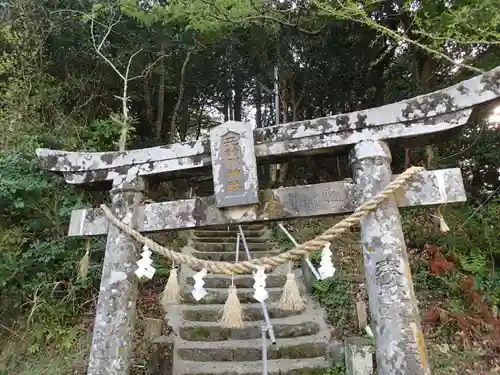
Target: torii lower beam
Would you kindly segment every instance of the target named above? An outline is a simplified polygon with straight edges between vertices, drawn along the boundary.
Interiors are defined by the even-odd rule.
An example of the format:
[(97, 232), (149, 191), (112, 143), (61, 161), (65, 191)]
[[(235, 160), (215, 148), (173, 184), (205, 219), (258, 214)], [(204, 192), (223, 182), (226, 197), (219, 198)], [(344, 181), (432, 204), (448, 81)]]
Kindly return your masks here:
[[(355, 185), (351, 182), (340, 181), (310, 185), (265, 190), (261, 191), (261, 201), (256, 210), (241, 219), (238, 223), (250, 223), (342, 214), (353, 212), (358, 206), (355, 196)], [(225, 216), (224, 211), (218, 208), (213, 197), (208, 197), (148, 204), (139, 207), (137, 211), (138, 221), (137, 230), (144, 233), (161, 231), (193, 228), (234, 223), (235, 221)], [(447, 203), (466, 202), (466, 196), (460, 168), (418, 172), (406, 188), (397, 192), (394, 196), (399, 207), (433, 206)], [(100, 236), (108, 233), (109, 223), (100, 208), (76, 210), (72, 213), (69, 231), (69, 236), (78, 237)], [(441, 197), (440, 178), (446, 192), (446, 197)]]

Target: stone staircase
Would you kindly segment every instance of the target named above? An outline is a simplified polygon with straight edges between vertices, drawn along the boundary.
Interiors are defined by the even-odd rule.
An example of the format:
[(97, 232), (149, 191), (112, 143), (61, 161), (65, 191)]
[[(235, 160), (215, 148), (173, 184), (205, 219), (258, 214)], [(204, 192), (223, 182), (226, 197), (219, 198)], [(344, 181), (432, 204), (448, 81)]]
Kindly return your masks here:
[[(206, 374), (251, 375), (262, 374), (263, 369), (261, 339), (262, 332), (261, 328), (264, 322), (260, 304), (253, 299), (253, 277), (245, 275), (235, 276), (234, 282), (238, 290), (238, 296), (244, 311), (245, 326), (240, 329), (223, 329), (217, 322), (226, 299), (231, 276), (209, 275), (205, 278), (205, 287), (208, 293), (201, 301), (196, 302), (190, 294), (194, 271), (181, 265), (180, 282), (184, 301), (182, 305), (174, 306), (168, 315), (170, 324), (175, 334), (173, 352), (173, 375), (195, 375)], [(321, 374), (332, 365), (329, 353), (330, 331), (326, 325), (322, 310), (306, 294), (300, 270), (295, 271), (302, 294), (307, 300), (307, 307), (301, 312), (282, 311), (276, 307), (286, 279), (287, 266), (283, 266), (269, 274), (266, 281), (269, 297), (266, 302), (277, 342), (273, 345), (268, 338), (268, 375)], [(194, 231), (190, 244), (181, 250), (202, 259), (221, 261), (234, 261), (237, 227), (219, 227)], [(260, 225), (246, 225), (244, 231), (252, 258), (273, 255), (279, 251), (269, 237), (267, 227)], [(247, 259), (242, 243), (240, 249), (240, 259)]]

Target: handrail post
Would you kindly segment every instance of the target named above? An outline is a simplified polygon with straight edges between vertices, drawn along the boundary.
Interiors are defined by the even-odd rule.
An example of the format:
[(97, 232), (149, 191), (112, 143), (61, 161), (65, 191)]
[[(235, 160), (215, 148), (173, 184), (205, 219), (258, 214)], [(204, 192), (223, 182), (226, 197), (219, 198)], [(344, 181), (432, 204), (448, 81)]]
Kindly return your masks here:
[[(272, 344), (276, 344), (276, 339), (274, 333), (274, 332), (269, 316), (267, 306), (265, 302), (260, 302), (262, 311), (264, 316), (264, 319), (268, 328), (269, 336), (271, 340)], [(242, 227), (238, 224), (239, 234), (239, 235), (243, 243), (247, 257), (248, 260), (251, 260), (251, 256)]]

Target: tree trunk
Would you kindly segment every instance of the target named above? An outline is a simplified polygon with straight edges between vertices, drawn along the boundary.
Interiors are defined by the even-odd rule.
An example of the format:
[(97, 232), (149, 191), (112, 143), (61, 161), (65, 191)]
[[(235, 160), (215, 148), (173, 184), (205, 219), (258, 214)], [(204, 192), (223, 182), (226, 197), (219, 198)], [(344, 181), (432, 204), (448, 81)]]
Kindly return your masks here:
[(174, 143), (174, 136), (176, 133), (177, 128), (176, 123), (177, 118), (178, 114), (183, 98), (184, 91), (185, 87), (185, 79), (187, 67), (193, 50), (187, 51), (187, 53), (182, 66), (180, 74), (180, 79), (178, 97), (172, 116), (171, 121), (169, 139), (169, 143)]
[[(290, 93), (288, 89), (289, 80), (286, 78), (290, 76), (287, 74), (282, 74), (281, 87), (281, 94), (282, 116), (282, 123), (288, 123), (288, 111), (290, 99)], [(277, 170), (279, 171), (278, 180), (278, 186), (284, 186), (285, 184), (288, 172), (288, 163), (277, 164)]]
[(224, 97), (223, 109), (224, 111), (224, 122), (230, 121), (229, 120), (229, 99), (226, 92), (225, 96)]
[(146, 117), (149, 126), (153, 126), (154, 121), (154, 117), (153, 108), (151, 100), (151, 92), (150, 83), (152, 76), (152, 69), (150, 69), (148, 73), (144, 78), (144, 100), (146, 107)]
[(180, 120), (179, 129), (178, 131), (181, 142), (185, 142), (187, 137), (188, 129), (189, 131), (190, 120), (189, 103), (190, 101), (188, 95), (184, 95), (184, 99), (182, 102)]
[[(162, 139), (163, 121), (164, 113), (165, 91), (165, 77), (166, 73), (164, 59), (161, 59), (160, 64), (160, 78), (158, 94), (158, 102), (157, 115), (155, 125), (155, 134), (157, 138)], [(162, 43), (161, 48), (161, 54), (164, 55), (165, 53), (165, 43)]]
[(262, 93), (260, 83), (256, 81), (256, 85), (255, 89), (256, 91), (255, 95), (256, 109), (256, 115), (255, 120), (257, 129), (262, 127)]
[(234, 98), (234, 120), (237, 121), (242, 121), (242, 96), (243, 86), (244, 82), (243, 81), (242, 73), (238, 68), (235, 73), (234, 80), (234, 89), (235, 93)]
[(228, 100), (229, 106), (228, 104), (229, 116), (229, 120), (232, 121), (234, 120), (234, 108), (233, 97), (232, 88), (229, 82), (228, 85)]

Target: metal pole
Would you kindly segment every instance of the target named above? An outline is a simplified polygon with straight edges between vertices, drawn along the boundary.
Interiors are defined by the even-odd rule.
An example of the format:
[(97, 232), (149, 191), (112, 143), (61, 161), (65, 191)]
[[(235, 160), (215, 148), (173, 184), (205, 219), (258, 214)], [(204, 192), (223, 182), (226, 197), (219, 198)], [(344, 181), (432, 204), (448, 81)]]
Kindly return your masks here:
[[(235, 262), (237, 263), (239, 261), (239, 257), (240, 241), (240, 233), (237, 233), (237, 242), (236, 247)], [(234, 284), (234, 272), (232, 275), (232, 281)]]
[(249, 260), (251, 260), (251, 256), (249, 250), (244, 233), (242, 228), (241, 225), (238, 225), (239, 234), (238, 232), (238, 234), (240, 239), (242, 240), (247, 258)]
[[(276, 339), (274, 333), (273, 327), (270, 321), (267, 306), (265, 302), (260, 302), (261, 308), (263, 313), (264, 319), (268, 328), (269, 334), (272, 344), (276, 344)], [(251, 260), (251, 256), (249, 250), (243, 230), (240, 224), (238, 227), (239, 231), (238, 235), (242, 240), (248, 260)]]
[(269, 328), (265, 325), (264, 324), (261, 328), (262, 336), (262, 353), (263, 371), (263, 375), (267, 375), (268, 371), (267, 354), (267, 341), (266, 332)]
[[(306, 263), (317, 280), (320, 280), (321, 278), (319, 274), (312, 263), (311, 262), (308, 256), (305, 259)], [(287, 236), (294, 245), (295, 246), (300, 246), (294, 238), (283, 225), (282, 223), (277, 223), (280, 228)]]
[[(399, 211), (393, 197), (389, 197), (379, 205), (375, 211), (361, 219), (361, 236), (372, 326), (375, 342), (378, 373), (382, 375), (430, 375), (429, 368), (417, 304), (414, 291)], [(387, 143), (380, 141), (363, 141), (356, 145), (351, 155), (351, 162), (356, 185), (357, 205), (362, 204), (381, 190), (391, 182), (392, 174), (390, 166), (391, 156)]]

